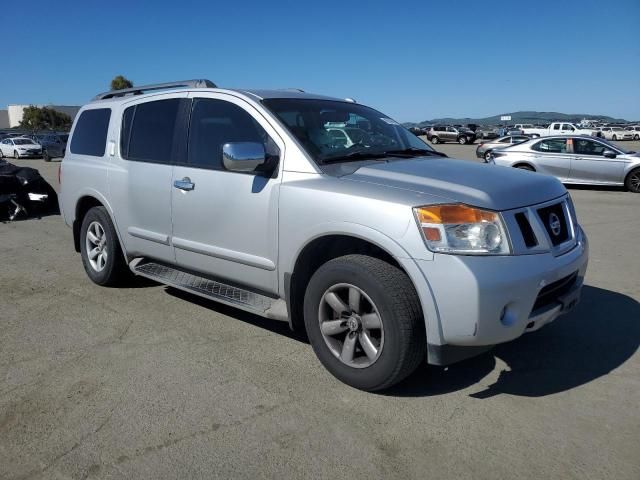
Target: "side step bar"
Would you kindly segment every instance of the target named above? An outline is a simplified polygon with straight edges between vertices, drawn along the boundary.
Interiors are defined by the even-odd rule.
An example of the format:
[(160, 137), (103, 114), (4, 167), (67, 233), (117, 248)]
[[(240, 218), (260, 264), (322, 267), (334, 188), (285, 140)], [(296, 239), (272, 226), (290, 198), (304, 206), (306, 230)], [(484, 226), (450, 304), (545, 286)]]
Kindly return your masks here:
[(269, 297), (237, 286), (233, 286), (173, 267), (140, 258), (132, 261), (129, 266), (133, 273), (172, 287), (250, 312), (265, 317), (280, 320), (288, 321), (288, 315), (286, 303), (283, 299)]

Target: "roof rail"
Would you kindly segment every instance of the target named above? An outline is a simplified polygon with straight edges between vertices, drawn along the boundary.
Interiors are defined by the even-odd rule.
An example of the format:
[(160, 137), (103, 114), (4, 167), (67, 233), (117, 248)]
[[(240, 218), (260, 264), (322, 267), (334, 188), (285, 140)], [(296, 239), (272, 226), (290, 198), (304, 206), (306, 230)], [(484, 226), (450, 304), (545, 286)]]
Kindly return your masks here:
[(124, 89), (114, 90), (96, 95), (92, 100), (100, 100), (129, 95), (139, 95), (149, 91), (183, 87), (200, 88), (217, 88), (216, 84), (206, 79), (198, 79), (194, 80), (177, 81), (157, 84), (146, 85)]
[(291, 88), (284, 88), (280, 90), (285, 91), (293, 91), (302, 93), (306, 93), (305, 92), (303, 89), (294, 87), (289, 87)]

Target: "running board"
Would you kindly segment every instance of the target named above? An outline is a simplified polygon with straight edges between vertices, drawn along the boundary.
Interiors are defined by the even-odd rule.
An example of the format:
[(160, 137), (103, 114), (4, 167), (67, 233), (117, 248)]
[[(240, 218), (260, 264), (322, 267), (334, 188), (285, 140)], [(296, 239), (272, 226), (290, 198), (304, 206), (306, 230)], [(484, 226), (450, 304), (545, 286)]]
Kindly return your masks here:
[(283, 299), (273, 298), (235, 286), (233, 286), (173, 267), (140, 258), (132, 261), (129, 266), (133, 273), (172, 287), (250, 312), (265, 317), (280, 320), (288, 321), (288, 315), (286, 303)]

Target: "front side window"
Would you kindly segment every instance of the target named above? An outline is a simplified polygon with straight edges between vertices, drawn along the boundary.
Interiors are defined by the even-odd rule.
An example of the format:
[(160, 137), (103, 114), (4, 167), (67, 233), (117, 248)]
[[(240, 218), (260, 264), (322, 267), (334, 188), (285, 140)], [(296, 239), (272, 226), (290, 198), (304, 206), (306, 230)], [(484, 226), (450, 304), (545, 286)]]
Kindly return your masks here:
[(565, 153), (567, 150), (567, 139), (549, 139), (547, 140), (543, 140), (533, 145), (532, 147), (534, 150), (546, 153)]
[[(388, 152), (412, 150), (433, 152), (432, 148), (399, 124), (378, 111), (356, 103), (328, 100), (279, 98), (262, 100), (262, 103), (273, 112), (318, 164), (334, 161), (342, 161), (346, 158), (361, 158), (370, 155), (377, 156)], [(344, 139), (333, 136), (330, 131), (337, 129), (346, 133), (352, 141), (345, 144)], [(445, 127), (435, 126), (435, 130)], [(291, 119), (297, 119), (294, 123)]]
[(81, 113), (76, 124), (71, 141), (70, 152), (76, 154), (95, 156), (102, 157), (105, 152), (107, 135), (111, 112), (109, 108), (94, 109), (86, 110)]
[(572, 125), (568, 124), (563, 124), (562, 129), (562, 130), (567, 131), (573, 131), (574, 129)]
[[(232, 103), (223, 100), (203, 98), (194, 98), (193, 103), (190, 124), (188, 146), (188, 163), (193, 166), (212, 169), (224, 169), (222, 161), (222, 148), (225, 143), (242, 142), (254, 142), (263, 144), (267, 154), (277, 155), (277, 148), (266, 132), (247, 111)], [(289, 119), (297, 124), (298, 119), (293, 116)]]
[(601, 156), (607, 148), (604, 144), (587, 139), (577, 138), (573, 140), (573, 145), (574, 153), (582, 155), (597, 155)]

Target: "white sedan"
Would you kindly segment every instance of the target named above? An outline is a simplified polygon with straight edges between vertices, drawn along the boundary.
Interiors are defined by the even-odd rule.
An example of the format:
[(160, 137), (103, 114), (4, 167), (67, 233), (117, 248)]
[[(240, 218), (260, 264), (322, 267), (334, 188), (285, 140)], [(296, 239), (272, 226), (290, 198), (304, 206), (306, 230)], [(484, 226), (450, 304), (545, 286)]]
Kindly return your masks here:
[(633, 133), (629, 131), (625, 131), (622, 127), (603, 127), (600, 129), (603, 138), (614, 141), (619, 140), (633, 140)]
[(23, 137), (15, 137), (13, 138), (6, 138), (0, 142), (0, 157), (12, 157), (16, 159), (30, 157), (42, 157), (42, 146), (33, 141), (32, 139)]

